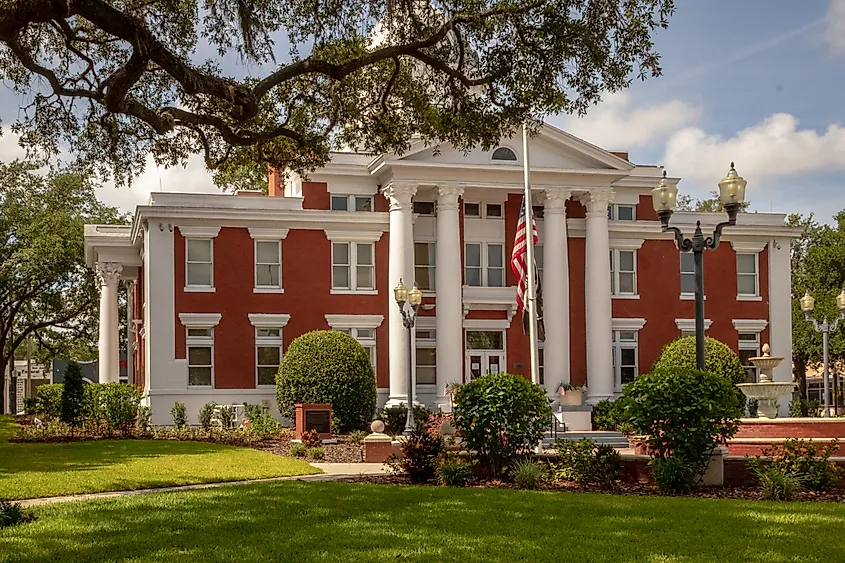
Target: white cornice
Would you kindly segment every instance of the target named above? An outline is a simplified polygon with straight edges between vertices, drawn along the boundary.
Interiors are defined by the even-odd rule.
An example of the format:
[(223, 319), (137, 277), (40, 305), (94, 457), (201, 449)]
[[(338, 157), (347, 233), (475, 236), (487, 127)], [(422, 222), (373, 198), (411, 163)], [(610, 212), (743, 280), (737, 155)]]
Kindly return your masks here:
[(769, 240), (732, 240), (731, 244), (735, 252), (740, 253), (760, 253), (766, 246)]
[(760, 332), (768, 326), (768, 321), (764, 319), (733, 319), (732, 323), (734, 327), (738, 332), (747, 333), (755, 333)]
[(178, 225), (179, 230), (183, 237), (190, 238), (214, 238), (218, 236), (221, 226), (200, 226), (192, 225), (188, 226), (182, 225)]
[(628, 331), (637, 331), (643, 328), (646, 323), (646, 319), (642, 318), (612, 318), (612, 326), (613, 330)]
[(270, 314), (250, 313), (248, 316), (250, 322), (254, 327), (269, 328), (281, 328), (286, 326), (290, 318), (290, 314)]
[[(675, 323), (678, 329), (682, 331), (691, 331), (695, 330), (695, 319), (688, 319), (676, 318)], [(712, 319), (704, 319), (704, 325), (705, 331), (709, 329), (712, 324)]]
[(274, 241), (286, 239), (289, 229), (259, 228), (250, 227), (248, 228), (251, 238), (258, 240), (267, 240)]
[(374, 329), (379, 327), (382, 323), (384, 319), (384, 315), (366, 315), (344, 314), (325, 314), (326, 321), (332, 329), (362, 328), (369, 329)]
[(324, 230), (327, 239), (331, 241), (348, 242), (376, 243), (382, 236), (382, 231), (356, 230)]
[(222, 315), (219, 313), (179, 313), (180, 322), (186, 327), (191, 328), (198, 328), (213, 327), (219, 324)]
[(611, 249), (626, 250), (637, 250), (641, 248), (644, 242), (644, 239), (635, 239), (633, 238), (629, 239), (611, 238), (609, 241), (609, 246)]

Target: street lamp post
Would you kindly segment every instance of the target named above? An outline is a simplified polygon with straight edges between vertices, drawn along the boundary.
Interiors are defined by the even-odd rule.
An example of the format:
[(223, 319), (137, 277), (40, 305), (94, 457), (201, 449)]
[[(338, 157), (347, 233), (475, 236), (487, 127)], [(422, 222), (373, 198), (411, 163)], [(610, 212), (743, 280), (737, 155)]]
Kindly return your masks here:
[[(398, 285), (394, 289), (394, 296), (400, 311), (404, 327), (408, 330), (408, 356), (409, 360), (408, 381), (408, 399), (406, 423), (403, 435), (407, 436), (412, 434), (416, 426), (414, 418), (413, 407), (414, 393), (412, 331), (416, 321), (417, 313), (422, 300), (422, 293), (415, 283), (413, 288), (409, 291), (400, 278)], [(406, 307), (406, 303), (410, 306)]]
[(829, 334), (837, 330), (839, 320), (845, 318), (845, 288), (836, 298), (837, 305), (839, 309), (839, 315), (830, 323), (826, 316), (821, 324), (811, 316), (815, 304), (815, 300), (810, 294), (808, 290), (800, 300), (801, 307), (807, 321), (812, 321), (815, 332), (821, 332), (823, 336), (823, 371), (824, 393), (824, 410), (823, 417), (830, 418), (830, 388), (829, 365)]
[(736, 225), (736, 217), (744, 201), (747, 182), (737, 174), (732, 162), (728, 175), (719, 184), (719, 197), (728, 216), (728, 220), (717, 225), (712, 236), (704, 237), (699, 220), (692, 238), (686, 238), (678, 227), (669, 227), (670, 219), (676, 208), (678, 190), (677, 186), (667, 184), (665, 171), (659, 185), (652, 190), (653, 205), (661, 222), (662, 232), (673, 232), (680, 252), (692, 252), (694, 257), (695, 297), (696, 368), (702, 372), (705, 368), (703, 261), (704, 250), (713, 250), (718, 247), (723, 228)]

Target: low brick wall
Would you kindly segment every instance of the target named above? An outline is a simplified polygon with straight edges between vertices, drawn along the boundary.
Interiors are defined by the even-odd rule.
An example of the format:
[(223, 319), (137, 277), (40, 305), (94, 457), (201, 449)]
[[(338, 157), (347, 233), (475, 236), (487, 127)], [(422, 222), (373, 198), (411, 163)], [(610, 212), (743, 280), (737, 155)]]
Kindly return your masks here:
[(740, 439), (781, 438), (845, 438), (845, 419), (835, 418), (826, 419), (822, 418), (783, 418), (770, 420), (764, 419), (743, 419), (739, 425), (739, 429), (734, 438)]

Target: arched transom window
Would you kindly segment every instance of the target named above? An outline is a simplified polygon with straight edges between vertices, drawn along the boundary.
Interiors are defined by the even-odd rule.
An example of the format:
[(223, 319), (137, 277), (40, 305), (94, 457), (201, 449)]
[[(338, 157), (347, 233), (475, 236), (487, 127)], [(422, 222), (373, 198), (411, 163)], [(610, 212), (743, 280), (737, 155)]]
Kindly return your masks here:
[(507, 147), (498, 147), (493, 153), (491, 159), (494, 161), (510, 161), (514, 162), (518, 160), (516, 155), (513, 150)]

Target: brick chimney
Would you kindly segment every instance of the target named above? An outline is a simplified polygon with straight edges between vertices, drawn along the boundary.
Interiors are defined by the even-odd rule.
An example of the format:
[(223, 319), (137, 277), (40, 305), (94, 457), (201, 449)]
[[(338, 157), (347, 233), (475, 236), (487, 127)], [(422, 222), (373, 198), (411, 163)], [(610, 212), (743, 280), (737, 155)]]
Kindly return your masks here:
[(612, 154), (627, 161), (629, 160), (629, 152), (627, 151), (608, 151)]
[(283, 178), (284, 180), (284, 175), (282, 171), (278, 170), (277, 168), (271, 167), (269, 171), (269, 182), (268, 195), (275, 197), (284, 197), (284, 192), (285, 188)]

